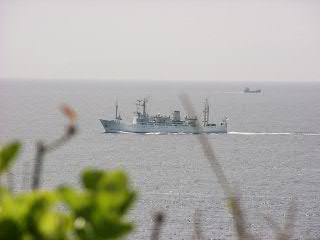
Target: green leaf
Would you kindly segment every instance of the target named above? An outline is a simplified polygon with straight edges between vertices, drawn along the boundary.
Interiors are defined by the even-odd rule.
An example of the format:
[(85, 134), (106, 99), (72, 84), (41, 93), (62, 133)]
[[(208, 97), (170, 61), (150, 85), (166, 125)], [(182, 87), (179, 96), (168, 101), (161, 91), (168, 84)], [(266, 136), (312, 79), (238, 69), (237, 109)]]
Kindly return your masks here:
[(120, 210), (119, 208), (120, 214), (125, 214), (129, 209), (132, 205), (133, 203), (136, 198), (136, 193), (134, 192), (130, 192), (127, 197), (126, 200), (120, 208)]
[(0, 220), (0, 239), (5, 239), (20, 240), (22, 235), (21, 230), (18, 224), (14, 219), (8, 218), (4, 218)]
[(13, 142), (6, 145), (2, 148), (0, 150), (0, 173), (6, 171), (9, 166), (15, 158), (17, 155), (21, 147), (21, 143), (17, 141), (15, 142)]
[[(21, 240), (65, 240), (69, 239), (86, 240), (113, 240), (118, 239), (126, 235), (133, 230), (134, 226), (131, 222), (126, 219), (126, 214), (135, 199), (136, 193), (130, 187), (127, 175), (122, 171), (112, 171), (88, 170), (83, 173), (82, 178), (84, 189), (77, 189), (65, 186), (52, 191), (35, 191), (20, 193), (13, 193), (4, 188), (0, 188), (0, 240), (4, 239)], [(67, 207), (67, 211), (60, 211), (61, 208)]]
[(99, 181), (100, 181), (102, 177), (107, 173), (103, 172), (105, 171), (97, 170), (88, 169), (84, 171), (82, 175), (82, 180), (83, 184), (86, 189), (95, 190), (97, 189)]
[(79, 192), (72, 188), (64, 186), (63, 186), (58, 189), (58, 192), (60, 196), (60, 197), (70, 208), (78, 214), (86, 209), (90, 204), (89, 199), (90, 201), (89, 194), (85, 192)]

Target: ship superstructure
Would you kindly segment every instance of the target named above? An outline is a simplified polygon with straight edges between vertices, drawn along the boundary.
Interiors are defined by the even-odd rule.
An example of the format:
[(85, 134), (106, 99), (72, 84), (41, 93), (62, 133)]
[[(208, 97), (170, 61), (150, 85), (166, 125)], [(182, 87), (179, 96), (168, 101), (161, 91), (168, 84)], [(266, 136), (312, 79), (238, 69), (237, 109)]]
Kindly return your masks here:
[(245, 87), (246, 88), (242, 91), (245, 93), (261, 93), (261, 89), (253, 90), (249, 89), (251, 88)]
[(150, 116), (146, 111), (147, 99), (143, 98), (136, 101), (137, 110), (134, 113), (132, 124), (123, 123), (121, 118), (118, 112), (118, 103), (116, 103), (116, 115), (114, 120), (108, 120), (100, 119), (100, 123), (101, 122), (106, 132), (123, 132), (146, 133), (227, 133), (227, 120), (225, 117), (220, 123), (209, 123), (209, 105), (208, 100), (206, 100), (203, 112), (203, 120), (201, 125), (197, 117), (198, 116), (185, 116), (182, 120), (180, 111), (174, 111), (172, 115), (166, 116), (159, 113), (155, 115)]

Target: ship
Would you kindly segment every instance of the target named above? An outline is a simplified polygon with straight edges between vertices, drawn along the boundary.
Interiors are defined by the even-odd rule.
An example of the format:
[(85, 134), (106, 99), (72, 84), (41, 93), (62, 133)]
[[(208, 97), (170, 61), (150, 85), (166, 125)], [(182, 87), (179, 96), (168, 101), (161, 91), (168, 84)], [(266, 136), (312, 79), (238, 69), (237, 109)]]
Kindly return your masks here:
[(134, 113), (133, 117), (132, 124), (124, 123), (119, 113), (118, 107), (118, 103), (116, 101), (115, 112), (115, 119), (109, 120), (99, 119), (106, 133), (112, 133), (122, 132), (137, 133), (227, 133), (227, 117), (223, 118), (220, 122), (216, 123), (209, 123), (209, 104), (207, 98), (204, 105), (203, 116), (203, 120), (201, 124), (200, 120), (195, 116), (186, 116), (182, 119), (180, 111), (174, 111), (172, 115), (166, 116), (159, 113), (155, 115), (149, 115), (146, 110), (147, 100), (148, 99), (144, 98), (136, 101), (136, 105), (137, 109)]
[(246, 87), (243, 91), (245, 93), (261, 93), (261, 89), (253, 90), (249, 89), (251, 88)]

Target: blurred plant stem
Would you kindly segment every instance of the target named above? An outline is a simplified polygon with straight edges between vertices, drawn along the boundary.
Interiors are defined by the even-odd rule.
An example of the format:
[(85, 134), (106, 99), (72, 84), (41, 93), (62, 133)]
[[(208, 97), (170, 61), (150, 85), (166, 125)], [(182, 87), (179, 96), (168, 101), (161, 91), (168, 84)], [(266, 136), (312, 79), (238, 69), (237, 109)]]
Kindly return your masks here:
[(154, 225), (151, 236), (151, 240), (158, 240), (160, 238), (160, 234), (161, 230), (164, 220), (164, 213), (160, 212), (159, 212), (155, 214), (153, 218), (154, 224)]
[(203, 240), (206, 238), (203, 235), (201, 227), (201, 215), (199, 211), (200, 210), (196, 210), (194, 214), (194, 230), (192, 240)]
[[(239, 240), (248, 240), (253, 239), (253, 236), (247, 231), (246, 224), (243, 212), (241, 211), (240, 202), (238, 198), (232, 189), (224, 172), (221, 165), (216, 157), (214, 150), (211, 145), (208, 138), (208, 134), (203, 134), (202, 128), (199, 123), (199, 120), (194, 127), (196, 129), (197, 135), (198, 140), (206, 157), (209, 162), (211, 167), (216, 177), (219, 184), (222, 188), (227, 199), (228, 206), (230, 207), (234, 222), (235, 229)], [(188, 96), (185, 94), (181, 94), (180, 98), (184, 108), (187, 114), (194, 116), (196, 115), (195, 111)]]
[(62, 136), (51, 143), (46, 145), (41, 141), (38, 142), (37, 145), (35, 161), (34, 165), (34, 169), (32, 178), (31, 189), (35, 190), (39, 188), (40, 186), (43, 163), (45, 155), (51, 151), (55, 150), (59, 147), (63, 145), (75, 135), (77, 131), (77, 129), (75, 125), (76, 115), (75, 111), (71, 108), (65, 105), (62, 106), (62, 111), (64, 114), (69, 120), (69, 124), (66, 130)]

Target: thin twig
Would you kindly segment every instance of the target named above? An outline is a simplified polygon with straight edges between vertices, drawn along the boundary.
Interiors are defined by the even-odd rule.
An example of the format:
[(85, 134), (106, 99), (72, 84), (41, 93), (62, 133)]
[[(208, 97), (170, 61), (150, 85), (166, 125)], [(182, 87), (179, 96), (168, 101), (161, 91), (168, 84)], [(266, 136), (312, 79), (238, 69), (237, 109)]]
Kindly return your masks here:
[(37, 144), (37, 150), (35, 160), (34, 170), (32, 179), (32, 183), (31, 187), (34, 191), (34, 189), (38, 189), (40, 184), (42, 169), (44, 156), (48, 153), (54, 150), (58, 147), (61, 146), (71, 139), (71, 138), (76, 132), (76, 127), (73, 125), (69, 125), (66, 131), (63, 136), (57, 139), (50, 144), (46, 145), (42, 142), (40, 140)]
[(296, 217), (297, 211), (297, 203), (295, 199), (294, 199), (290, 202), (289, 207), (286, 216), (285, 220), (284, 231), (286, 233), (287, 237), (287, 239), (289, 239), (293, 237), (294, 225)]
[[(198, 121), (194, 127), (196, 133), (198, 133), (197, 137), (204, 152), (206, 157), (210, 164), (213, 171), (216, 176), (218, 182), (222, 188), (226, 197), (227, 197), (228, 201), (234, 221), (235, 226), (238, 237), (239, 240), (244, 240), (253, 239), (253, 236), (248, 232), (246, 228), (246, 224), (243, 212), (241, 210), (240, 203), (236, 195), (232, 190), (231, 186), (228, 181), (226, 175), (225, 175), (221, 166), (215, 155), (215, 153), (209, 141), (207, 134), (203, 134), (203, 130)], [(193, 107), (192, 106), (191, 102), (186, 94), (181, 94), (180, 98), (184, 108), (188, 114), (196, 115)]]
[(32, 180), (32, 185), (31, 187), (33, 190), (39, 188), (40, 181), (40, 177), (42, 170), (43, 160), (45, 153), (45, 147), (43, 143), (42, 142), (38, 142), (37, 145), (37, 150), (35, 160), (34, 170)]
[(42, 142), (38, 142), (37, 146), (37, 150), (35, 160), (34, 170), (32, 179), (32, 183), (31, 187), (33, 190), (39, 188), (41, 176), (43, 161), (44, 155), (60, 146), (61, 146), (71, 139), (72, 136), (75, 135), (77, 129), (75, 125), (75, 122), (77, 118), (77, 114), (76, 113), (73, 109), (66, 105), (62, 105), (61, 110), (66, 117), (68, 118), (69, 122), (69, 124), (64, 134), (59, 138), (54, 141), (50, 144), (46, 145)]
[(265, 219), (272, 229), (275, 235), (276, 240), (288, 240), (292, 238), (293, 236), (294, 224), (297, 210), (296, 201), (294, 200), (292, 200), (289, 205), (288, 211), (287, 211), (283, 228), (277, 223), (269, 216), (264, 215), (264, 219)]
[(271, 216), (263, 214), (263, 218), (265, 219), (267, 223), (271, 228), (273, 231), (275, 235), (275, 236), (279, 236), (281, 234), (282, 230), (278, 223), (274, 220), (273, 220)]
[(197, 209), (194, 214), (194, 233), (192, 239), (195, 240), (203, 240), (206, 238), (203, 235), (201, 227), (201, 215), (199, 211)]
[(30, 178), (31, 166), (29, 161), (24, 161), (23, 166), (22, 173), (22, 177), (21, 190), (25, 190), (30, 187), (28, 186), (30, 185), (26, 185), (32, 180)]
[[(197, 121), (195, 127), (194, 125), (195, 133), (198, 133), (197, 137), (204, 152), (206, 157), (208, 160), (215, 175), (216, 175), (218, 182), (221, 186), (226, 196), (231, 196), (233, 195), (233, 191), (232, 191), (229, 183), (222, 169), (222, 168), (215, 155), (215, 153), (209, 141), (208, 136), (207, 134), (202, 134), (203, 130), (198, 121)], [(192, 115), (196, 115), (191, 103), (187, 95), (183, 94), (179, 96), (181, 97), (180, 98), (184, 108), (188, 114)]]
[(161, 229), (164, 221), (164, 214), (161, 212), (157, 212), (159, 213), (156, 213), (153, 219), (154, 221), (154, 225), (151, 236), (151, 240), (158, 240), (160, 236)]

